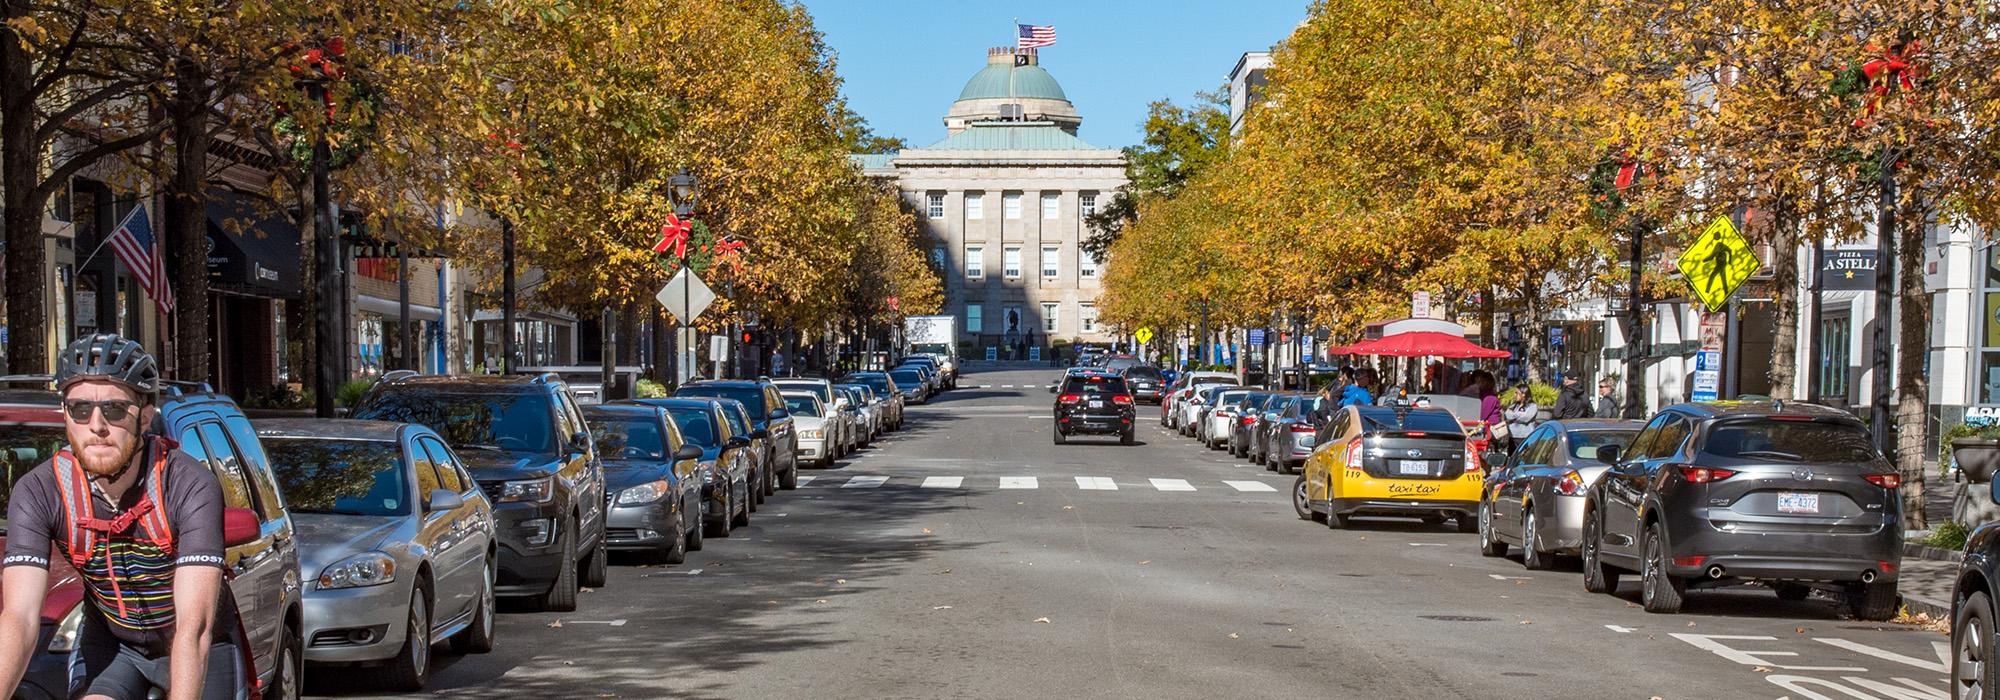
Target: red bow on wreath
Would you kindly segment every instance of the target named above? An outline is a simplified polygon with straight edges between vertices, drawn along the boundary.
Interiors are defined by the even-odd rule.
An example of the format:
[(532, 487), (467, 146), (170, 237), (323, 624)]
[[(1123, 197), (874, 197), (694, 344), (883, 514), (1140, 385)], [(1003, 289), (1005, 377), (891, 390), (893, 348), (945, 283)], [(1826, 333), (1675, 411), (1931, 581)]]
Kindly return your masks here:
[(729, 261), (733, 270), (740, 271), (742, 263), (742, 252), (747, 246), (742, 240), (727, 239), (716, 242), (715, 251), (718, 256)]
[(661, 229), (662, 238), (652, 249), (655, 253), (665, 253), (669, 248), (673, 249), (675, 258), (685, 258), (687, 245), (690, 239), (691, 231), (691, 224), (670, 213), (666, 222)]
[[(297, 79), (304, 81), (338, 81), (344, 79), (345, 47), (344, 38), (336, 36), (326, 39), (320, 47), (309, 49), (304, 52), (303, 62), (289, 65), (287, 70)], [(321, 97), (330, 119), (335, 114), (336, 106), (330, 90), (321, 90)], [(287, 49), (296, 49), (297, 45), (289, 45)]]
[(1862, 73), (1870, 85), (1869, 94), (1865, 101), (1865, 114), (1853, 122), (1853, 126), (1862, 126), (1872, 118), (1882, 102), (1891, 92), (1900, 91), (1910, 103), (1915, 101), (1916, 79), (1921, 76), (1921, 69), (1914, 62), (1921, 52), (1920, 41), (1908, 40), (1897, 43), (1882, 51), (1880, 57), (1866, 62), (1861, 67)]

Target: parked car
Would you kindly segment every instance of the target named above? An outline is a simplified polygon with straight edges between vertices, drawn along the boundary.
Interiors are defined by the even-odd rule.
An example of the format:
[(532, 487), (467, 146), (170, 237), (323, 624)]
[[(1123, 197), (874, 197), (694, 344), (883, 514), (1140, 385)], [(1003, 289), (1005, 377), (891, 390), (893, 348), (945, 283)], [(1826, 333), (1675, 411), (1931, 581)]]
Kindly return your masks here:
[[(2000, 523), (1988, 522), (1978, 527), (1968, 536), (1957, 572), (1952, 597), (1951, 645), (1954, 650), (1951, 663), (1951, 697), (1968, 700), (1990, 700), (2000, 693), (2000, 657), (1996, 657), (1996, 621), (2000, 621), (2000, 588), (1995, 588), (2000, 582)], [(2000, 478), (1988, 483), (1987, 498), (2000, 505)]]
[(1177, 422), (1183, 435), (1195, 437), (1208, 411), (1218, 404), (1213, 401), (1214, 392), (1238, 387), (1237, 383), (1233, 382), (1205, 382), (1192, 385), (1190, 393), (1180, 402), (1179, 410), (1183, 413)]
[[(835, 461), (846, 455), (857, 441), (850, 435), (855, 429), (848, 416), (838, 412), (837, 408), (844, 398), (833, 387), (833, 381), (816, 378), (793, 378), (772, 381), (781, 392), (805, 392), (814, 394), (825, 405), (823, 413), (819, 415), (823, 424), (820, 429), (829, 435), (830, 439), (823, 440), (822, 445)], [(802, 435), (799, 442), (805, 442)], [(798, 430), (804, 429), (795, 425)]]
[(1199, 386), (1205, 384), (1220, 384), (1237, 385), (1241, 382), (1232, 374), (1225, 372), (1203, 371), (1192, 371), (1179, 374), (1169, 388), (1169, 399), (1163, 401), (1163, 420), (1165, 427), (1179, 431), (1184, 435), (1192, 435), (1189, 431), (1191, 417), (1184, 404)]
[(1221, 449), (1227, 446), (1228, 438), (1236, 422), (1242, 399), (1250, 394), (1250, 390), (1237, 388), (1233, 385), (1207, 385), (1198, 389), (1191, 401), (1195, 410), (1194, 436), (1210, 449)]
[(826, 468), (831, 466), (837, 458), (834, 453), (832, 433), (828, 426), (831, 421), (825, 415), (827, 406), (810, 392), (788, 392), (783, 393), (787, 408), (797, 423), (800, 440), (800, 458), (815, 468)]
[(1275, 395), (1267, 402), (1254, 427), (1249, 454), (1252, 463), (1269, 468), (1273, 444), (1279, 436), (1280, 422), (1289, 410), (1302, 400), (1313, 397), (1292, 393), (1280, 393)]
[(290, 507), (298, 535), (304, 594), (305, 659), (308, 663), (385, 665), (385, 681), (397, 690), (418, 691), (428, 682), (433, 644), (448, 639), (459, 653), (489, 653), (494, 645), (495, 581), (499, 565), (492, 507), (480, 487), (438, 434), (420, 425), (368, 420), (277, 419), (257, 421), (258, 436), (266, 446), (282, 494)]
[(842, 383), (834, 385), (836, 390), (846, 393), (850, 402), (856, 406), (863, 428), (861, 441), (864, 446), (871, 443), (885, 431), (885, 408), (867, 385)]
[(768, 430), (756, 428), (748, 410), (739, 402), (729, 399), (718, 399), (724, 418), (734, 435), (749, 438), (751, 448), (743, 461), (746, 466), (745, 478), (748, 485), (748, 497), (741, 500), (746, 517), (734, 526), (747, 525), (747, 513), (755, 512), (771, 493), (775, 493), (772, 481), (768, 478), (771, 472), (760, 456), (768, 453), (767, 443), (771, 440)]
[(351, 414), (355, 418), (421, 424), (437, 432), (464, 462), (494, 505), (500, 557), (496, 589), (500, 596), (529, 598), (540, 608), (557, 611), (574, 611), (581, 587), (602, 587), (607, 580), (606, 489), (602, 466), (585, 421), (559, 376), (554, 374), (465, 376), (391, 374), (374, 385)]
[(1109, 373), (1123, 375), (1127, 369), (1144, 364), (1144, 361), (1133, 355), (1121, 353), (1106, 356), (1101, 363), (1102, 369)]
[(607, 535), (610, 549), (642, 552), (675, 565), (684, 562), (690, 541), (702, 526), (702, 488), (709, 480), (701, 465), (703, 449), (686, 441), (665, 409), (652, 405), (617, 403), (586, 408), (584, 414), (602, 458), (611, 505), (607, 518)]
[(890, 371), (907, 369), (914, 370), (921, 376), (927, 395), (935, 396), (943, 391), (942, 379), (935, 366), (926, 362), (917, 360), (907, 360)]
[(907, 357), (901, 362), (901, 366), (911, 366), (918, 367), (924, 370), (931, 382), (933, 393), (940, 393), (952, 387), (952, 378), (942, 362), (928, 355), (912, 355)]
[(861, 372), (849, 374), (841, 378), (839, 382), (866, 385), (878, 400), (884, 412), (884, 431), (895, 431), (901, 429), (903, 422), (904, 399), (896, 383), (888, 374), (880, 372)]
[(1268, 470), (1284, 474), (1294, 473), (1310, 457), (1316, 442), (1321, 416), (1320, 404), (1331, 401), (1315, 395), (1298, 395), (1274, 421), (1268, 432), (1264, 463)]
[(686, 442), (702, 448), (699, 469), (707, 480), (701, 485), (704, 528), (691, 532), (688, 547), (689, 551), (701, 551), (705, 532), (716, 532), (725, 537), (737, 511), (747, 509), (750, 495), (748, 475), (757, 456), (749, 436), (736, 433), (733, 424), (748, 424), (745, 420), (728, 418), (733, 409), (727, 406), (730, 400), (710, 397), (638, 399), (629, 402), (665, 408)]
[(1300, 518), (1326, 522), (1333, 529), (1345, 528), (1354, 515), (1414, 516), (1434, 525), (1456, 518), (1459, 532), (1474, 533), (1482, 479), (1475, 461), (1468, 458), (1466, 438), (1454, 416), (1441, 409), (1404, 406), (1348, 406), (1333, 414), (1317, 435), (1315, 447), (1293, 489), (1294, 508)]
[(1149, 365), (1136, 365), (1128, 367), (1121, 373), (1126, 379), (1132, 390), (1135, 400), (1143, 403), (1160, 404), (1166, 387), (1165, 380), (1159, 368)]
[(923, 404), (928, 402), (930, 395), (927, 383), (919, 369), (905, 367), (891, 370), (887, 373), (901, 392), (904, 399), (907, 403)]
[[(679, 388), (674, 396), (706, 396), (732, 399), (742, 404), (751, 420), (750, 432), (744, 436), (764, 442), (760, 445), (759, 464), (767, 466), (783, 489), (789, 490), (797, 488), (797, 437), (793, 422), (785, 411), (778, 387), (769, 380), (709, 380), (694, 382)], [(760, 430), (765, 431), (763, 435), (750, 434)]]
[(1479, 512), (1481, 554), (1494, 557), (1505, 556), (1510, 545), (1521, 546), (1524, 566), (1537, 570), (1550, 568), (1556, 555), (1576, 555), (1581, 545), (1586, 495), (1610, 466), (1599, 458), (1605, 446), (1628, 447), (1642, 425), (1638, 421), (1586, 420), (1546, 422), (1531, 433), (1511, 456), (1489, 455)]
[(1635, 437), (1629, 452), (1599, 448), (1616, 462), (1587, 494), (1582, 549), (1586, 589), (1597, 593), (1614, 591), (1621, 570), (1640, 573), (1643, 605), (1649, 612), (1674, 613), (1682, 607), (1685, 591), (1762, 580), (1784, 599), (1802, 599), (1817, 585), (1842, 591), (1855, 618), (1874, 621), (1892, 618), (1898, 605), (1897, 580), (1903, 545), (1897, 470), (1875, 447), (1865, 426), (1847, 412), (1806, 404), (1729, 402), (1675, 405), (1662, 410)]
[(1051, 390), (1058, 395), (1054, 404), (1054, 444), (1064, 444), (1070, 435), (1117, 435), (1123, 445), (1135, 445), (1136, 435), (1134, 402), (1123, 378), (1118, 375), (1098, 372), (1085, 374), (1074, 373), (1066, 375), (1061, 383)]

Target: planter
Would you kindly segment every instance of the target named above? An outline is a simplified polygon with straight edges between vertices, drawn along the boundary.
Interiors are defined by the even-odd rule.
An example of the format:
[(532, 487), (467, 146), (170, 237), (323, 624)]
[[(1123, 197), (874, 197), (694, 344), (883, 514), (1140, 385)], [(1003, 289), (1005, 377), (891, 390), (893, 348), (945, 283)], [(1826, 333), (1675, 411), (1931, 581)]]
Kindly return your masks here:
[(1996, 470), (2000, 470), (2000, 439), (1992, 438), (1963, 437), (1952, 440), (1952, 457), (1967, 480), (1976, 484), (1983, 484), (1993, 480)]

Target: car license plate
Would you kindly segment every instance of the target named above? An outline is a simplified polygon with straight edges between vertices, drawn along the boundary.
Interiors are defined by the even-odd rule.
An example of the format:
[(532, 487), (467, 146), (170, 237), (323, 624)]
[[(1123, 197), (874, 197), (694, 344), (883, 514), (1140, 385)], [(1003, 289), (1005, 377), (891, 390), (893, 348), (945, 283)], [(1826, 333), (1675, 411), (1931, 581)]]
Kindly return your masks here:
[(1090, 408), (1101, 408), (1104, 406), (1104, 402), (1100, 400), (1091, 400), (1088, 404)]
[(1426, 460), (1398, 460), (1398, 472), (1402, 475), (1429, 475), (1431, 462)]
[(1819, 494), (1813, 493), (1778, 493), (1777, 510), (1782, 513), (1815, 514), (1820, 513)]

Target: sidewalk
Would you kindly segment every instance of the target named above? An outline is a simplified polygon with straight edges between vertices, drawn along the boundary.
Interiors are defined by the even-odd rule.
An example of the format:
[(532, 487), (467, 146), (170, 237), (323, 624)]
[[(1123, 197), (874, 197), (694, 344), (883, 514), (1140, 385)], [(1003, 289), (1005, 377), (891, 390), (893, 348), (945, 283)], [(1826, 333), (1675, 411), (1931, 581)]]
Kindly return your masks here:
[[(1951, 617), (1951, 601), (1960, 554), (1906, 543), (1898, 587), (1909, 614), (1925, 613), (1934, 619), (1950, 621)], [(1926, 501), (1925, 514), (1927, 522), (1936, 523), (1950, 519), (1956, 482), (1927, 479), (1925, 491)]]

